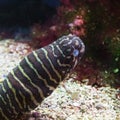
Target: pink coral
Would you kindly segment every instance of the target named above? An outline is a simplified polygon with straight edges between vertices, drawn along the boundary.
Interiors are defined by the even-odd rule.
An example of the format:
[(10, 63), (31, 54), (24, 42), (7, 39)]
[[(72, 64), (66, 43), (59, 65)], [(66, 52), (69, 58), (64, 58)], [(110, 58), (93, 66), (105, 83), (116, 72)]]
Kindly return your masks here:
[(79, 36), (84, 36), (85, 34), (84, 24), (84, 20), (83, 20), (82, 16), (76, 16), (76, 17), (73, 22), (69, 24), (70, 31), (71, 33), (76, 35)]

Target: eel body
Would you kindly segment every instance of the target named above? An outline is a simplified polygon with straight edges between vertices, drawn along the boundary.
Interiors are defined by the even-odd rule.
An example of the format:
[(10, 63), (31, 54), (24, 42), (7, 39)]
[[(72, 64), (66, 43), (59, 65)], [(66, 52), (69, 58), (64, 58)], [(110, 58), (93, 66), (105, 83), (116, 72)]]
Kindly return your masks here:
[(7, 76), (4, 81), (0, 85), (0, 120), (14, 120), (22, 113), (28, 112), (32, 110), (40, 104), (46, 97), (50, 95), (53, 91), (65, 77), (69, 72), (75, 68), (75, 67), (79, 62), (85, 50), (85, 48), (84, 44), (80, 38), (74, 35), (69, 34), (58, 39), (54, 42), (46, 46), (35, 51), (34, 51), (24, 58)]

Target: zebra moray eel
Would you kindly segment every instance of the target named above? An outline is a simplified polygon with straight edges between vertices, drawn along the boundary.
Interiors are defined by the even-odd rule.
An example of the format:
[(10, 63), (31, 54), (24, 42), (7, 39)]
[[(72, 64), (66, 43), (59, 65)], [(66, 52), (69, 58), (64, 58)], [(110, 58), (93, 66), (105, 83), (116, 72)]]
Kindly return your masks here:
[(64, 36), (60, 38), (51, 44), (48, 45), (35, 51), (34, 51), (27, 56), (19, 63), (17, 67), (14, 68), (0, 85), (0, 119), (3, 120), (15, 120), (18, 116), (19, 114), (24, 113), (30, 111), (39, 105), (44, 99), (45, 98), (51, 94), (52, 92), (59, 84), (65, 77), (67, 73), (68, 73), (75, 68), (75, 67), (79, 62), (85, 50), (85, 48), (84, 44), (80, 38), (74, 35), (69, 34), (71, 35)]

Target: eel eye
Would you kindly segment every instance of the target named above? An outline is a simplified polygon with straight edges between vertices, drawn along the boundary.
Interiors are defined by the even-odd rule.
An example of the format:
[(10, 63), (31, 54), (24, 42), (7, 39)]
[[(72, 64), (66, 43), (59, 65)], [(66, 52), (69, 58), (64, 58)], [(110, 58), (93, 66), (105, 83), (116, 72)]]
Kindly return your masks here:
[(73, 55), (75, 57), (77, 57), (79, 54), (79, 50), (75, 49), (74, 48)]

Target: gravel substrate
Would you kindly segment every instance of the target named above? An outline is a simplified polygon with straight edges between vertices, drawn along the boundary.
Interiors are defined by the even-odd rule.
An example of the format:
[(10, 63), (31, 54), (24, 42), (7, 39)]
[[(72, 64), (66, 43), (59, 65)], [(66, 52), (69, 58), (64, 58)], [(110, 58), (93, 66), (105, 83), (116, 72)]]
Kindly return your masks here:
[(0, 80), (4, 79), (4, 78), (11, 70), (12, 69), (19, 63), (24, 56), (28, 54), (28, 50), (32, 50), (28, 44), (22, 43), (18, 43), (20, 42), (15, 43), (14, 40), (10, 39), (6, 40), (0, 41)]
[(43, 102), (36, 110), (41, 114), (38, 114), (39, 118), (42, 118), (46, 120), (119, 120), (120, 118), (120, 101), (116, 99), (116, 90), (109, 87), (102, 87), (97, 89), (97, 88), (82, 84), (76, 83), (78, 82), (73, 82), (73, 80), (72, 78), (67, 81), (61, 84), (53, 93), (53, 94), (43, 101)]
[[(74, 78), (68, 78), (63, 82), (58, 86), (58, 87), (49, 97), (44, 100), (40, 106), (38, 106), (35, 110), (31, 111), (30, 115), (24, 120), (120, 120), (120, 100), (116, 98), (117, 90), (113, 88), (109, 87), (104, 87), (96, 88), (88, 85), (82, 84), (76, 81), (74, 81)], [(30, 48), (31, 47), (26, 44), (22, 43), (17, 43), (17, 44), (12, 40), (3, 40), (5, 41), (0, 41), (0, 81), (2, 82), (4, 78), (12, 68), (18, 64), (21, 59), (25, 56)]]

